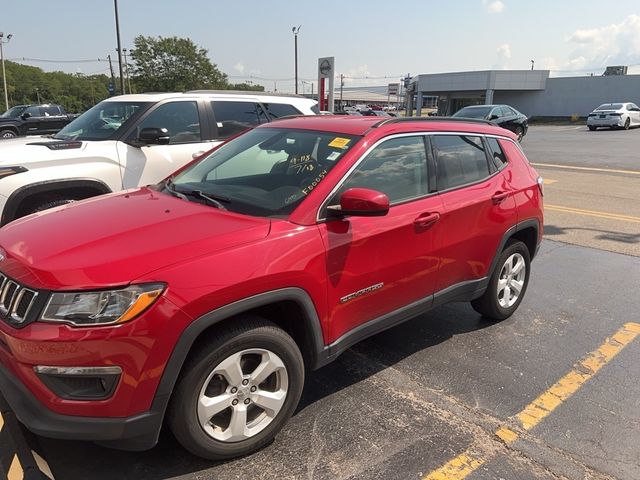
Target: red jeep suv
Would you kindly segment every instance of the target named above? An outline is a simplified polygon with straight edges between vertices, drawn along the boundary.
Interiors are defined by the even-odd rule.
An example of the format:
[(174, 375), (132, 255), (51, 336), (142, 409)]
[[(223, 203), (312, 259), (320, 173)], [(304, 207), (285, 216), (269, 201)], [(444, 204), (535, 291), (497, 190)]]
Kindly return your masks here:
[(328, 364), (354, 343), (449, 301), (469, 301), (480, 314), (492, 320), (506, 319), (518, 308), (527, 288), (531, 262), (543, 237), (542, 181), (528, 163), (513, 134), (488, 122), (467, 120), (324, 116), (283, 119), (244, 133), (156, 185), (90, 199), (20, 219), (0, 229), (0, 390), (21, 422), (34, 432), (47, 437), (91, 440), (117, 448), (142, 449), (153, 447), (165, 421), (183, 446), (194, 454), (211, 459), (224, 459), (252, 452), (269, 442), (291, 416), (299, 400), (306, 372)]

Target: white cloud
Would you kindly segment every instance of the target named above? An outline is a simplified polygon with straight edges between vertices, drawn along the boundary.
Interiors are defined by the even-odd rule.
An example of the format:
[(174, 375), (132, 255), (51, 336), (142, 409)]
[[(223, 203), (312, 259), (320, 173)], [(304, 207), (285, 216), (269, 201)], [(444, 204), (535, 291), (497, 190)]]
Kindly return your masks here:
[(622, 22), (601, 27), (586, 29), (578, 29), (566, 39), (574, 47), (565, 66), (569, 69), (603, 69), (608, 65), (631, 65), (640, 63), (640, 15), (633, 14), (626, 17)]
[(239, 62), (233, 67), (238, 73), (243, 74), (245, 70), (245, 67), (243, 63), (241, 62)]
[(483, 0), (483, 4), (488, 12), (491, 13), (500, 13), (505, 9), (505, 5), (502, 1), (498, 0), (491, 1), (487, 0)]
[(501, 44), (496, 50), (498, 56), (501, 61), (509, 60), (512, 56), (511, 52), (511, 48), (509, 44)]

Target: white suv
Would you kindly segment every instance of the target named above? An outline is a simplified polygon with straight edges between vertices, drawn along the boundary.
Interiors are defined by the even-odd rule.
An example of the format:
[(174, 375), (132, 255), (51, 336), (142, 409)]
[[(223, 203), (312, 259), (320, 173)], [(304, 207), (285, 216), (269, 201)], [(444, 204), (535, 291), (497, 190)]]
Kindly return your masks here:
[(299, 96), (246, 92), (210, 91), (192, 91), (183, 93), (160, 93), (125, 95), (111, 98), (99, 103), (51, 137), (27, 137), (5, 140), (0, 143), (0, 197), (1, 225), (25, 215), (93, 196), (158, 182), (192, 160), (236, 133), (283, 116), (298, 115), (313, 115), (318, 113), (316, 101)]

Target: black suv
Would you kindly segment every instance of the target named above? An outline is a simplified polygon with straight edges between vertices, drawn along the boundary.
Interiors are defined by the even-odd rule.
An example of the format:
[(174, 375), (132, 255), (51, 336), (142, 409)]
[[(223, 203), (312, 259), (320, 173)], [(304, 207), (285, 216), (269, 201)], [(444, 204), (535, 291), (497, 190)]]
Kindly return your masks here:
[(62, 106), (53, 104), (42, 104), (40, 105), (16, 105), (0, 115), (0, 139), (5, 138), (12, 138), (25, 135), (38, 135), (58, 132), (79, 115), (68, 114)]

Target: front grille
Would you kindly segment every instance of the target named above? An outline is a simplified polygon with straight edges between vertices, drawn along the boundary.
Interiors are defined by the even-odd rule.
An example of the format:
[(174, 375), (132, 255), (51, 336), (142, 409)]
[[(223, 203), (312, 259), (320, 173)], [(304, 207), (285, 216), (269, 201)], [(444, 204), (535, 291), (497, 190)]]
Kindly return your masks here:
[(36, 291), (27, 288), (12, 280), (0, 272), (0, 314), (2, 318), (13, 324), (21, 325), (25, 320), (35, 301), (38, 295)]

